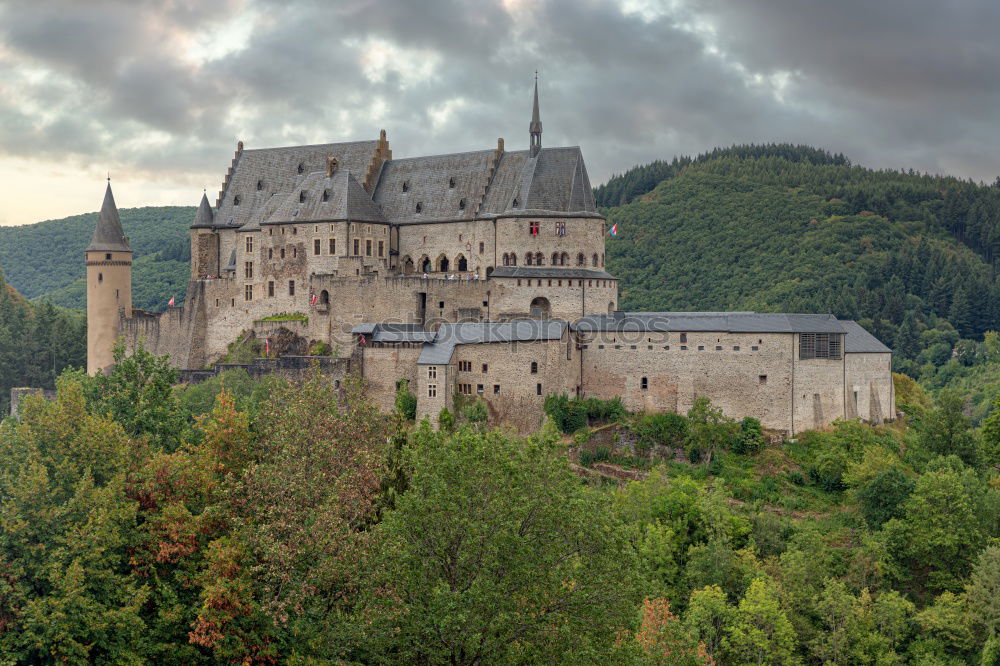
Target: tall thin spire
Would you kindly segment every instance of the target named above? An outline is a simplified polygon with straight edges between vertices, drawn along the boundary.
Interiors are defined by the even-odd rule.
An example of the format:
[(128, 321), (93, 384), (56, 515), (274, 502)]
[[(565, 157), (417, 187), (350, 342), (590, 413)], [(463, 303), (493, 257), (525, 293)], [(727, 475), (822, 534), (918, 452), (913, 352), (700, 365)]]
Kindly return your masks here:
[(103, 203), (90, 245), (86, 249), (86, 251), (108, 251), (131, 252), (127, 239), (124, 234), (119, 215), (114, 199), (110, 183), (110, 179), (108, 175), (108, 182)]
[(541, 148), (541, 144), (542, 124), (540, 118), (538, 95), (538, 73), (536, 69), (535, 76), (534, 95), (532, 117), (529, 127), (530, 139), (530, 155), (533, 157), (537, 155)]

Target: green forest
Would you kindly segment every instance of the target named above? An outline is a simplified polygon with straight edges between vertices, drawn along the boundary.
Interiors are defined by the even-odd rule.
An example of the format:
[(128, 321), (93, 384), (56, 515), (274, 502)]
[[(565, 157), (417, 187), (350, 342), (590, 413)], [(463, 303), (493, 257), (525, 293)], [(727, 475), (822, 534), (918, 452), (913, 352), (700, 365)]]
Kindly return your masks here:
[(772, 440), (754, 419), (733, 422), (702, 398), (687, 414), (627, 414), (620, 402), (547, 397), (545, 423), (527, 437), (493, 424), (483, 402), (467, 400), (438, 415), (440, 430), (410, 419), (415, 401), (404, 384), (388, 417), (367, 401), (362, 386), (348, 380), (338, 389), (319, 374), (295, 384), (274, 376), (255, 382), (238, 369), (196, 386), (180, 387), (166, 360), (141, 350), (126, 359), (120, 347), (112, 375), (93, 377), (69, 370), (58, 379), (58, 400), (25, 399), (19, 418), (0, 425), (0, 661), (14, 664), (588, 664), (653, 665), (868, 664), (997, 664), (1000, 654), (1000, 409), (975, 429), (956, 394), (945, 392), (935, 401), (902, 374), (896, 384), (907, 419), (883, 427), (847, 422), (785, 442)]

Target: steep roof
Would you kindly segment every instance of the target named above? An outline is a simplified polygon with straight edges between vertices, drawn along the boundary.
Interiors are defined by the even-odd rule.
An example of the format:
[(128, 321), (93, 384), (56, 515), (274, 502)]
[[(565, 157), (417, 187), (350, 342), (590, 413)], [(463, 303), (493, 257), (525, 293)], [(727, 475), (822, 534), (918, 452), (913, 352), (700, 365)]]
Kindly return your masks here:
[(519, 215), (530, 215), (541, 212), (576, 213), (595, 216), (599, 215), (580, 147), (575, 147), (543, 148), (532, 158), (527, 150), (504, 154), (480, 212), (480, 216)]
[(199, 205), (194, 222), (191, 228), (211, 228), (214, 223), (214, 214), (208, 199), (207, 198), (207, 193), (203, 193), (203, 196)]
[(586, 316), (573, 324), (573, 330), (584, 332), (601, 331), (656, 331), (701, 332), (764, 333), (845, 333), (844, 324), (831, 315), (737, 312), (618, 312), (612, 315), (603, 314)]
[[(495, 151), (482, 150), (470, 152), (389, 160), (384, 164), (374, 195), (375, 202), (379, 204), (387, 220), (394, 223), (416, 223), (440, 220), (474, 219), (476, 208), (487, 185), (489, 170)], [(421, 209), (417, 212), (418, 203)]]
[(337, 170), (329, 177), (323, 172), (311, 172), (299, 182), (294, 190), (285, 197), (266, 221), (265, 223), (332, 221), (386, 222), (379, 208), (352, 173), (346, 170)]
[(418, 364), (445, 364), (449, 363), (456, 347), (461, 344), (477, 344), (555, 340), (561, 339), (567, 327), (567, 322), (558, 320), (522, 320), (502, 323), (479, 322), (463, 323), (443, 323), (437, 331), (433, 341), (425, 344), (418, 360)]
[(840, 321), (846, 332), (844, 348), (846, 353), (891, 353), (891, 349), (884, 344), (853, 320)]
[(217, 226), (242, 227), (250, 221), (258, 207), (266, 202), (273, 196), (287, 195), (295, 191), (306, 174), (325, 171), (328, 156), (336, 158), (340, 169), (364, 176), (376, 151), (379, 141), (361, 141), (259, 149), (241, 150), (236, 157), (232, 175), (228, 180), (215, 216)]
[(108, 182), (104, 198), (95, 229), (90, 243), (84, 251), (104, 251), (131, 252), (127, 239), (124, 234), (119, 215), (114, 199), (110, 183)]

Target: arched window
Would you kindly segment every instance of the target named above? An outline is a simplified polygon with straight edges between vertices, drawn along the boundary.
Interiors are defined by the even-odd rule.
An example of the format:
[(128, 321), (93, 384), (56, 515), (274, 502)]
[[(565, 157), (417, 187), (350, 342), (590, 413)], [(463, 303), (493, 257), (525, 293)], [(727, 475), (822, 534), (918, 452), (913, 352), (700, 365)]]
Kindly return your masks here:
[(404, 181), (402, 184), (402, 190), (404, 193), (409, 191), (409, 181)]
[(502, 261), (504, 266), (508, 266), (509, 264), (509, 255), (505, 252), (502, 256)]
[[(613, 302), (609, 302), (608, 309), (608, 315), (613, 315), (615, 310), (615, 307)], [(681, 341), (685, 341), (687, 340), (683, 340)]]
[(552, 255), (551, 260), (551, 265), (555, 266), (559, 265), (559, 253), (555, 251)]
[(537, 374), (538, 370), (538, 365), (536, 361), (532, 361), (530, 365), (530, 370), (531, 374)]
[(258, 180), (256, 184), (257, 191), (262, 191), (263, 189), (263, 182), (262, 180)]
[(404, 274), (412, 274), (415, 268), (413, 260), (408, 255), (403, 258), (402, 265), (402, 269)]
[(418, 202), (415, 207), (415, 212), (419, 214), (420, 213), (422, 212), (422, 202)]
[(598, 265), (598, 256), (595, 252), (592, 257), (592, 263), (593, 267), (597, 267)]
[(437, 258), (438, 270), (440, 272), (447, 272), (450, 267), (450, 263), (447, 257), (442, 254)]
[(459, 200), (459, 209), (463, 211), (466, 207), (466, 200), (467, 199), (463, 198)]
[(529, 252), (529, 253), (526, 254), (525, 265), (529, 266), (533, 265), (533, 254)]
[(460, 254), (457, 258), (456, 262), (457, 268), (459, 272), (463, 273), (468, 271), (468, 264), (466, 258)]
[(327, 290), (322, 290), (320, 296), (320, 303), (324, 305), (329, 305), (329, 294)]
[(563, 252), (560, 257), (560, 265), (568, 265), (569, 261), (569, 257), (568, 253), (564, 252)]
[(303, 189), (303, 191), (300, 191), (299, 201), (300, 203), (304, 203), (306, 199), (306, 193)]
[(328, 202), (330, 197), (330, 190), (328, 189), (324, 189), (322, 196), (322, 201), (324, 202)]
[(531, 301), (530, 308), (530, 316), (534, 319), (550, 319), (551, 308), (550, 303), (545, 297), (536, 297)]
[(299, 163), (297, 168), (297, 172), (301, 175), (304, 171), (304, 163)]
[(516, 266), (517, 264), (517, 257), (516, 253), (511, 253), (510, 256), (510, 265), (512, 266)]
[(425, 273), (432, 272), (433, 266), (431, 261), (428, 256), (424, 256), (421, 265), (421, 270)]
[(577, 259), (577, 265), (580, 266), (584, 266), (586, 263), (586, 259), (584, 254), (583, 253), (579, 253)]
[(544, 264), (544, 258), (542, 253), (541, 252), (537, 252), (535, 256), (536, 264), (536, 265), (541, 266)]
[(455, 187), (456, 183), (455, 179), (456, 178), (452, 177), (449, 180), (449, 188), (452, 189)]

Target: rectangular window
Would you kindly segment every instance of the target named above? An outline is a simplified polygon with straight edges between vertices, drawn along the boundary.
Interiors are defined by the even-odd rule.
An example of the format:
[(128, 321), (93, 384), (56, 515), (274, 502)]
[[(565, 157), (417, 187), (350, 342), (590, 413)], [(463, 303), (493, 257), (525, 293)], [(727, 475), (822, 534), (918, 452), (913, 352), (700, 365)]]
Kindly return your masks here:
[(372, 256), (372, 241), (370, 240), (366, 240), (366, 246), (365, 244), (366, 249), (366, 253), (365, 251), (366, 256)]
[(698, 348), (699, 351), (704, 351), (705, 347), (701, 345), (699, 345)]
[(245, 285), (245, 301), (253, 301), (253, 285)]
[(321, 240), (319, 239), (314, 239), (314, 255), (320, 255), (321, 253)]
[(759, 347), (757, 346), (751, 346), (751, 351), (759, 351)]
[(336, 239), (334, 238), (330, 238), (329, 241), (329, 254), (332, 255), (336, 255)]
[(436, 379), (437, 377), (436, 366), (429, 366), (427, 370), (427, 374), (429, 379)]
[(292, 249), (292, 253), (293, 257), (297, 257), (297, 247), (293, 247)]
[(248, 253), (252, 253), (253, 251), (253, 238), (250, 234), (246, 238), (246, 252)]
[(484, 251), (484, 242), (480, 242), (479, 245), (479, 252), (481, 255)]
[(680, 350), (686, 350), (689, 348), (685, 345), (681, 345), (680, 348)]
[(496, 383), (493, 387), (493, 391), (494, 395), (499, 395), (500, 393), (500, 385)]
[(767, 379), (768, 379), (767, 375), (759, 375), (759, 384), (763, 385), (767, 383)]
[(295, 294), (295, 281), (293, 280), (289, 280), (288, 285), (288, 292), (289, 296), (294, 296)]
[(268, 285), (268, 297), (274, 297), (274, 282), (269, 280)]
[(720, 351), (724, 348), (720, 345), (718, 345), (715, 347), (716, 351)]
[(353, 253), (356, 257), (360, 255), (360, 240), (358, 239), (354, 239), (353, 246)]
[(684, 343), (687, 342), (687, 334), (685, 333), (681, 333), (680, 336), (680, 342)]
[(378, 257), (384, 257), (384, 241), (380, 240), (379, 242), (378, 240)]
[(245, 262), (245, 279), (253, 279), (253, 262)]
[(432, 397), (430, 398), (436, 397), (437, 392), (437, 388), (436, 384), (429, 384), (427, 388), (428, 393), (428, 397)]
[(536, 395), (541, 396), (542, 394), (542, 384), (537, 382), (536, 387)]
[(735, 351), (740, 351), (740, 346), (737, 345), (733, 347), (734, 352)]
[(841, 359), (841, 339), (839, 334), (833, 333), (800, 333), (800, 359), (822, 358), (829, 359)]
[(480, 384), (478, 384), (477, 387), (477, 393), (479, 394), (483, 394), (484, 392), (484, 385)]
[(641, 377), (641, 390), (644, 391), (648, 390), (648, 378), (646, 377)]
[(483, 363), (481, 367), (482, 367), (482, 373), (487, 373), (488, 371), (488, 364)]

